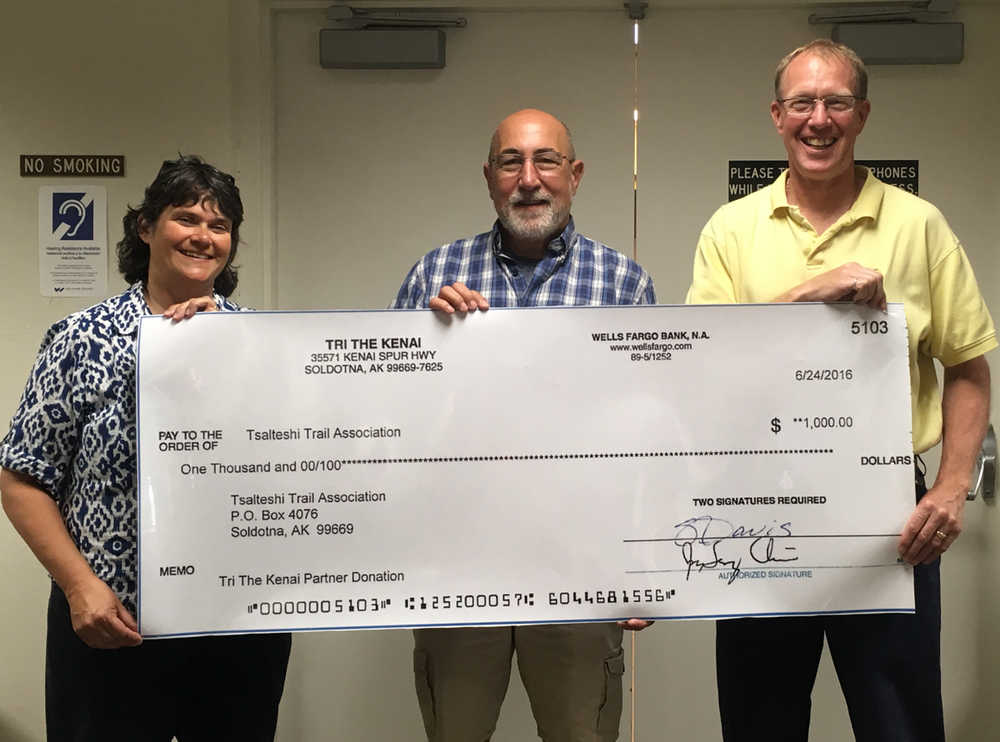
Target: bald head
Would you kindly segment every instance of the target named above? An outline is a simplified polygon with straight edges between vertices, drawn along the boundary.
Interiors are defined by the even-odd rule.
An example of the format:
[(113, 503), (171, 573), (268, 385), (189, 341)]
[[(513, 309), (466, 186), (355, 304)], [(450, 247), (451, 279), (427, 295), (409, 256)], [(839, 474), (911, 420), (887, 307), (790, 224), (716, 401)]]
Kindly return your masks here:
[(500, 151), (502, 146), (501, 142), (507, 139), (514, 138), (526, 129), (538, 130), (556, 138), (557, 144), (556, 149), (568, 156), (571, 161), (576, 159), (569, 128), (559, 119), (546, 112), (535, 109), (523, 109), (512, 114), (502, 120), (492, 135), (488, 157), (488, 162)]
[[(584, 163), (576, 158), (568, 128), (554, 116), (536, 109), (525, 109), (508, 116), (498, 126), (491, 141), (489, 157), (483, 168), (483, 173), (500, 222), (505, 231), (504, 246), (516, 255), (540, 259), (550, 240), (561, 232), (569, 222), (571, 205), (584, 171)], [(499, 156), (504, 159), (502, 166), (498, 161)]]

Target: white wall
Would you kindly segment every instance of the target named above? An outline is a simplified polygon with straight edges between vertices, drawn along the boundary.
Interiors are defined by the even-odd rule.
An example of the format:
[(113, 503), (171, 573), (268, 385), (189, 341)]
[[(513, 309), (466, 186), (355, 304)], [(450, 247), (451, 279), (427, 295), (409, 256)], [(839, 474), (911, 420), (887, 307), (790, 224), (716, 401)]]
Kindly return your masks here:
[[(0, 419), (9, 420), (44, 328), (89, 300), (41, 299), (37, 291), (37, 186), (56, 181), (16, 177), (18, 153), (125, 153), (129, 177), (108, 180), (110, 241), (115, 241), (126, 202), (136, 202), (162, 160), (178, 151), (199, 153), (237, 175), (247, 206), (239, 297), (247, 304), (285, 308), (382, 307), (390, 300), (406, 270), (426, 249), (487, 228), (494, 217), (479, 171), (492, 129), (503, 115), (526, 104), (548, 109), (567, 120), (588, 170), (573, 209), (579, 229), (624, 250), (631, 248), (631, 30), (618, 2), (587, 2), (587, 12), (468, 12), (469, 27), (448, 32), (448, 65), (443, 71), (322, 71), (316, 61), (323, 2), (303, 11), (238, 0), (93, 0), (85, 4), (59, 0), (6, 8), (0, 35), (0, 158), (8, 170), (0, 182), (0, 223), (5, 224), (0, 279)], [(785, 51), (825, 31), (808, 25), (801, 1), (788, 8), (693, 10), (655, 1), (642, 27), (639, 259), (653, 275), (661, 302), (682, 301), (698, 229), (726, 195), (725, 166), (729, 158), (782, 158), (784, 153), (766, 115), (773, 65)], [(922, 194), (940, 206), (964, 241), (991, 307), (1000, 306), (995, 234), (990, 219), (1000, 206), (999, 158), (991, 142), (1000, 127), (1000, 101), (995, 100), (1000, 5), (963, 3), (967, 59), (960, 66), (872, 67), (873, 114), (859, 144), (859, 157), (920, 159)], [(281, 742), (322, 739), (419, 740), (407, 632), (300, 634), (296, 639), (279, 729)], [(970, 505), (967, 531), (944, 563), (945, 716), (952, 740), (991, 740), (1000, 715), (992, 701), (1000, 687), (993, 663), (1000, 659), (997, 508)], [(639, 636), (638, 726), (642, 739), (717, 740), (711, 625), (703, 623), (660, 624)], [(45, 576), (7, 522), (0, 518), (0, 556), (6, 568), (0, 599), (0, 741), (41, 741)], [(813, 740), (830, 741), (850, 738), (836, 680), (825, 663), (815, 694)], [(495, 741), (530, 740), (533, 727), (519, 683), (514, 681)]]

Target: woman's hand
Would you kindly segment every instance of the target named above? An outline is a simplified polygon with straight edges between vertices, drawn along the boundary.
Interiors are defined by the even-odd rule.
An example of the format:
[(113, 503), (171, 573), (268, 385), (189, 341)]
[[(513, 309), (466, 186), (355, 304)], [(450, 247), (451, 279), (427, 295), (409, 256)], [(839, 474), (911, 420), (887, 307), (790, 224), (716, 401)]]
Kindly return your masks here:
[(135, 619), (106, 584), (95, 576), (84, 584), (67, 590), (66, 595), (69, 605), (73, 629), (84, 642), (92, 648), (107, 649), (136, 646), (142, 642)]
[(169, 306), (163, 313), (162, 317), (172, 319), (175, 323), (189, 318), (200, 312), (205, 311), (210, 312), (219, 311), (213, 296), (203, 296), (195, 298)]
[(24, 474), (3, 468), (0, 472), (0, 500), (11, 523), (65, 594), (69, 604), (73, 628), (88, 645), (97, 648), (112, 648), (139, 645), (142, 640), (135, 620), (107, 585), (96, 576), (70, 536), (54, 499), (34, 480)]

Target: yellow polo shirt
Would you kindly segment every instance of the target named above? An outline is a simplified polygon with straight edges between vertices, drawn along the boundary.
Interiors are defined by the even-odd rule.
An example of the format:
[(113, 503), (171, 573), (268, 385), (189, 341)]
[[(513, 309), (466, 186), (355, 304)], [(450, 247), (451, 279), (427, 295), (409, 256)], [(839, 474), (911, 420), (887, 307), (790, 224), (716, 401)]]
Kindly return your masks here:
[(884, 184), (863, 168), (867, 177), (853, 207), (819, 236), (795, 206), (789, 205), (785, 192), (786, 171), (770, 186), (719, 208), (704, 227), (699, 240), (687, 303), (765, 303), (811, 278), (851, 261), (882, 272), (888, 302), (903, 302), (908, 325), (914, 450), (919, 453), (937, 444), (942, 434), (941, 402), (933, 358), (950, 367), (979, 356), (998, 346), (993, 322), (981, 295), (966, 254), (941, 213), (933, 205), (901, 189)]

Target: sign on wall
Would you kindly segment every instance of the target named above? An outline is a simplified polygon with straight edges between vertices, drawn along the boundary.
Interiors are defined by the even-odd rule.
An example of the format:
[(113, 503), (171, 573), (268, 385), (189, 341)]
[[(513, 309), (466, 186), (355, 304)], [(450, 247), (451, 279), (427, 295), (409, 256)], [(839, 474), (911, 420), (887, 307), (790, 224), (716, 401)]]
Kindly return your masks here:
[[(730, 160), (728, 167), (728, 200), (733, 201), (761, 189), (773, 182), (788, 165), (787, 160)], [(918, 195), (919, 160), (856, 160), (857, 164), (868, 167), (876, 177), (886, 183), (891, 184)]]
[(72, 184), (39, 187), (39, 261), (40, 291), (43, 296), (105, 296), (107, 287), (107, 190), (102, 186)]
[(102, 177), (125, 177), (125, 155), (56, 155), (20, 154), (20, 177), (52, 176), (61, 177), (67, 176)]

